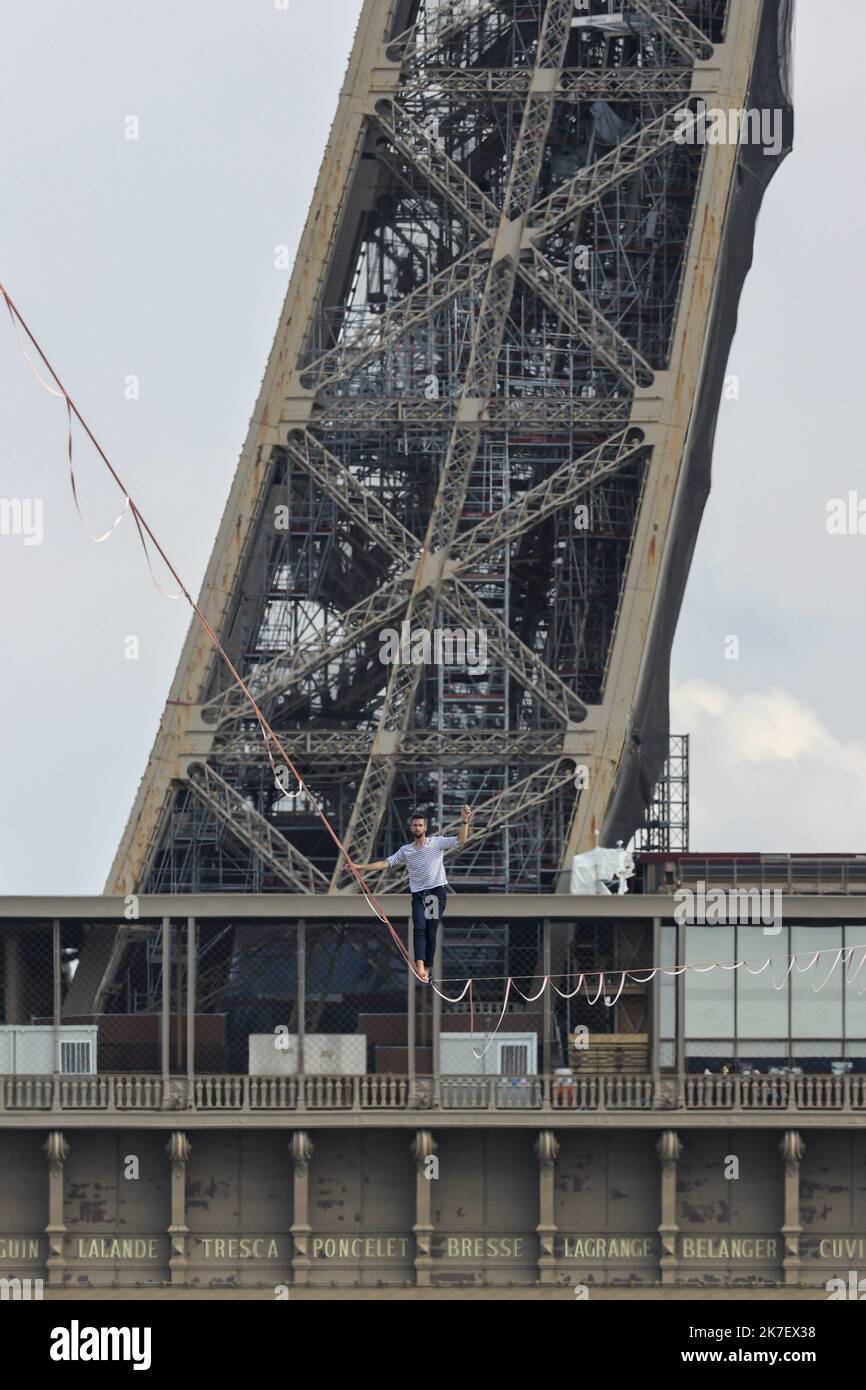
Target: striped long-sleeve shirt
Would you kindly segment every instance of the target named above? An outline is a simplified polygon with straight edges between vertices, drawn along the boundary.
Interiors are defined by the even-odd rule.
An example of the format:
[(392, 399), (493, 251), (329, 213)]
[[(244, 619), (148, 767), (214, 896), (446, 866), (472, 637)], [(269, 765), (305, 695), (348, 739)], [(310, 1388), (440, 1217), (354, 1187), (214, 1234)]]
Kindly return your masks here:
[(387, 859), (388, 864), (392, 867), (404, 862), (408, 869), (410, 888), (411, 892), (421, 892), (434, 887), (446, 886), (447, 882), (443, 858), (443, 852), (458, 845), (459, 841), (457, 836), (428, 836), (424, 845), (420, 847), (413, 843), (405, 844)]

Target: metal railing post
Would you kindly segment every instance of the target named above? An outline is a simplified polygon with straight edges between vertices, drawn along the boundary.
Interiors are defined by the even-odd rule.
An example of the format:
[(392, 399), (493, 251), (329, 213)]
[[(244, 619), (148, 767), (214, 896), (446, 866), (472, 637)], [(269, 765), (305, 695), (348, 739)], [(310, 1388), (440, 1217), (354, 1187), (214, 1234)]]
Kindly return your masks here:
[(171, 1071), (170, 1060), (170, 1015), (171, 993), (171, 922), (169, 917), (163, 917), (161, 932), (162, 976), (161, 1019), (161, 1066), (163, 1091), (162, 1102), (165, 1107), (169, 1102), (170, 1080)]
[(304, 920), (297, 922), (297, 1007), (298, 1011), (297, 1026), (298, 1048), (297, 1073), (297, 1099), (296, 1106), (299, 1111), (306, 1110), (306, 1091), (304, 1077), (305, 1058), (304, 1051), (306, 1024), (306, 925)]
[(551, 1073), (551, 1054), (553, 1009), (552, 990), (549, 983), (551, 968), (551, 921), (545, 918), (542, 925), (542, 954), (543, 960), (542, 971), (548, 982), (548, 987), (544, 990), (543, 1001), (543, 1028), (542, 1051), (542, 1075), (546, 1077)]
[[(652, 978), (649, 996), (649, 1012), (650, 1071), (653, 1081), (653, 1091), (658, 1091), (661, 1069), (660, 1049), (661, 1045), (661, 998), (662, 976), (656, 972)], [(651, 960), (657, 962), (661, 960), (661, 944), (662, 938), (660, 917), (654, 917), (652, 927), (652, 941)]]
[(187, 917), (187, 1002), (186, 1037), (188, 1094), (187, 1101), (188, 1105), (192, 1103), (194, 1095), (195, 1069), (195, 1019), (196, 1003), (197, 925), (195, 917)]
[[(438, 1104), (441, 1063), (441, 1035), (442, 1001), (439, 993), (433, 993), (432, 1022), (432, 1065), (434, 1104)], [(433, 971), (433, 977), (441, 989), (441, 980), (443, 965), (443, 931), (440, 927), (437, 937)]]
[(55, 1094), (52, 1108), (59, 1108), (58, 1081), (61, 1069), (60, 1046), (61, 1004), (61, 929), (59, 919), (54, 919), (52, 931), (53, 1035), (53, 1074), (52, 1083)]
[[(416, 978), (412, 969), (407, 969), (407, 1057), (409, 1084), (408, 1104), (410, 1108), (415, 1108), (417, 1104), (415, 1035), (416, 1029)], [(413, 925), (410, 917), (407, 928), (407, 942), (413, 942)]]
[[(685, 1039), (686, 1004), (686, 981), (688, 972), (684, 971), (676, 977), (676, 1067), (679, 1075), (684, 1075), (686, 1070)], [(675, 963), (678, 967), (684, 965), (686, 960), (686, 925), (680, 921), (677, 925), (677, 946)]]

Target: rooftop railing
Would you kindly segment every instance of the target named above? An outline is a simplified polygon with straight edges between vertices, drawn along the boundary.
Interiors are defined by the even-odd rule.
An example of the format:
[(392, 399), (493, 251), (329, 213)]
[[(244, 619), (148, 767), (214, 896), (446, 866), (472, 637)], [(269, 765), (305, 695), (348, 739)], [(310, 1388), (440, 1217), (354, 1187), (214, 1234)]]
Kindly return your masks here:
[(618, 1111), (765, 1113), (770, 1112), (866, 1112), (866, 1075), (745, 1076), (582, 1074), (567, 1079), (558, 1074), (515, 1077), (465, 1075), (310, 1075), (285, 1077), (220, 1074), (165, 1079), (157, 1075), (105, 1074), (82, 1076), (54, 1075), (9, 1075), (0, 1077), (0, 1119), (22, 1112), (157, 1113), (182, 1111), (221, 1115), (262, 1113), (346, 1112), (372, 1114), (399, 1111), (454, 1113), (500, 1111), (590, 1114)]

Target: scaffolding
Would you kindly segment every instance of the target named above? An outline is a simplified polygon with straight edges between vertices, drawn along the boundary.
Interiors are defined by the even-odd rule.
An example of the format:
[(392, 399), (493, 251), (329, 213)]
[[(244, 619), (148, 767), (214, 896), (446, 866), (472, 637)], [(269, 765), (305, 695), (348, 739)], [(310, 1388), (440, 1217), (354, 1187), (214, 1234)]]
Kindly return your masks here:
[(644, 823), (635, 834), (633, 847), (637, 851), (649, 852), (682, 851), (687, 852), (689, 848), (689, 735), (671, 735), (669, 752), (660, 777), (654, 788)]

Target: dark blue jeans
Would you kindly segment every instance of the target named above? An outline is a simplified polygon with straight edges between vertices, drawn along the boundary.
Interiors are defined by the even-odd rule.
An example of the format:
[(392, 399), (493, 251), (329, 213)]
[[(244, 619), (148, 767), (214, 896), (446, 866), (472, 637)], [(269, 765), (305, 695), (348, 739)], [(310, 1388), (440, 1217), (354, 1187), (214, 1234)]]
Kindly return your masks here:
[(444, 885), (413, 893), (411, 897), (413, 932), (414, 958), (423, 962), (431, 970), (434, 962), (438, 927), (444, 915), (447, 898), (447, 889)]

